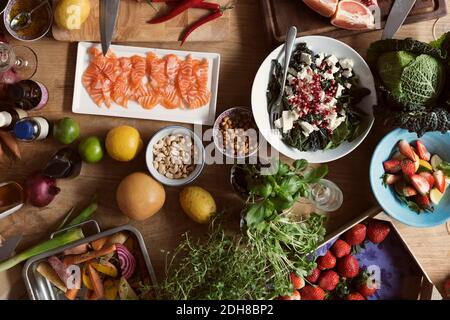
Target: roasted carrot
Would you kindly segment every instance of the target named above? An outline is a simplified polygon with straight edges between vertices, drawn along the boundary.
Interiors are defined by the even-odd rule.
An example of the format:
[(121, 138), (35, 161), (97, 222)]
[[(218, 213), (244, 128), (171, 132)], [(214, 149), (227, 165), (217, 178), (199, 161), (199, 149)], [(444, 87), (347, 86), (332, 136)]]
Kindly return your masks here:
[(79, 291), (79, 289), (68, 289), (65, 294), (66, 298), (69, 300), (75, 300), (77, 295)]
[(102, 250), (91, 251), (84, 254), (78, 255), (69, 255), (65, 257), (64, 258), (64, 263), (67, 265), (75, 265), (83, 263), (89, 261), (93, 259), (107, 255), (114, 252), (116, 250), (116, 246), (114, 244), (109, 246), (108, 246), (101, 249)]
[(66, 255), (76, 255), (83, 254), (88, 252), (88, 248), (87, 244), (82, 244), (78, 246), (73, 248), (64, 250), (63, 254)]
[(95, 291), (91, 290), (87, 289), (89, 290), (86, 290), (85, 296), (85, 300), (97, 300), (100, 298), (96, 295)]
[(8, 132), (4, 131), (0, 131), (0, 140), (3, 142), (16, 158), (21, 159), (21, 154), (19, 149), (18, 144), (14, 137)]
[(91, 245), (94, 250), (101, 250), (107, 242), (108, 238), (104, 237), (106, 238), (101, 238), (97, 240), (91, 242)]
[(88, 274), (94, 291), (96, 296), (100, 298), (104, 297), (104, 289), (102, 281), (98, 273), (94, 268), (94, 267), (89, 264), (88, 263), (87, 268)]

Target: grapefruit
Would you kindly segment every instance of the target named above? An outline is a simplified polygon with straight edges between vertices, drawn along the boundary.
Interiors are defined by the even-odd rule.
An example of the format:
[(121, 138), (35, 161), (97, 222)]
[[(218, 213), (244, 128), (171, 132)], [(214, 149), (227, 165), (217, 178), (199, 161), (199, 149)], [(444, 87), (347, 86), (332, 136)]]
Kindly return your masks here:
[(338, 3), (337, 9), (331, 20), (332, 24), (337, 27), (349, 30), (366, 30), (375, 28), (375, 20), (373, 15), (369, 8), (363, 4), (357, 1), (351, 0), (343, 0)]
[(304, 3), (313, 10), (325, 17), (331, 17), (336, 11), (338, 4), (338, 0), (303, 0)]

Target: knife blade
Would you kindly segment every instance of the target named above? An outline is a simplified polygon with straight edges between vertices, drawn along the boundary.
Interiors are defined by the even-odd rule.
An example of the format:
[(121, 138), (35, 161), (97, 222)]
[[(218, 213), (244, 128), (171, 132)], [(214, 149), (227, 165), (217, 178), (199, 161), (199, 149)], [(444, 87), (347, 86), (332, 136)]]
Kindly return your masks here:
[(7, 239), (0, 247), (0, 262), (1, 262), (9, 258), (18, 245), (22, 238), (22, 234), (18, 233)]
[(110, 44), (111, 44), (117, 20), (119, 10), (119, 6), (120, 0), (101, 0), (100, 15), (100, 29), (102, 48), (103, 55), (107, 54)]
[(411, 10), (416, 2), (416, 0), (396, 0), (393, 5), (384, 28), (383, 34), (382, 35), (382, 39), (389, 39), (393, 38), (396, 33), (402, 25)]

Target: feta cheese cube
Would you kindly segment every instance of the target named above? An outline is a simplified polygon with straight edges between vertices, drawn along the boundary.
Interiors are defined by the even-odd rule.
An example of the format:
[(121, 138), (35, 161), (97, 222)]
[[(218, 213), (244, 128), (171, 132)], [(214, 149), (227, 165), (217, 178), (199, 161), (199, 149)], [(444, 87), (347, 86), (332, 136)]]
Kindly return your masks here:
[(276, 128), (281, 129), (283, 127), (282, 118), (280, 118), (276, 120), (275, 119), (274, 124)]
[(294, 122), (294, 121), (298, 120), (298, 116), (299, 117), (297, 113), (293, 111), (283, 111), (282, 113), (282, 117), (276, 120), (274, 123), (277, 128), (282, 129), (284, 133), (285, 133), (292, 129)]
[(316, 55), (315, 61), (315, 65), (318, 66), (320, 66), (322, 64), (324, 57), (324, 53), (318, 53), (320, 54)]
[(347, 58), (339, 60), (339, 62), (342, 68), (345, 69), (350, 69), (354, 67), (354, 63), (353, 60), (349, 59), (350, 58)]
[(342, 73), (343, 76), (347, 78), (349, 78), (353, 75), (352, 70), (351, 68), (344, 70)]
[(303, 52), (302, 51), (300, 59), (302, 63), (303, 62), (307, 65), (309, 66), (312, 62), (312, 60), (311, 55)]
[(333, 80), (334, 78), (334, 77), (333, 73), (331, 73), (327, 71), (328, 72), (324, 72), (323, 74), (323, 78), (327, 79), (328, 80)]
[(340, 68), (335, 65), (331, 67), (331, 70), (333, 74), (338, 73), (336, 72), (340, 71)]
[(335, 97), (338, 98), (342, 95), (342, 93), (345, 89), (345, 87), (340, 84), (339, 83), (336, 90), (336, 94)]
[(310, 123), (303, 121), (302, 120), (299, 124), (302, 129), (303, 134), (307, 137), (314, 131), (316, 130), (315, 126), (311, 125)]
[(350, 89), (352, 86), (352, 84), (348, 82), (343, 85), (348, 89)]
[(304, 68), (300, 70), (297, 74), (297, 78), (301, 80), (306, 79), (304, 78), (308, 75), (307, 70), (308, 69)]
[(337, 103), (337, 99), (333, 98), (331, 98), (331, 100), (327, 103), (325, 105), (328, 109), (332, 109)]
[(339, 61), (337, 57), (333, 55), (330, 55), (330, 56), (325, 59), (327, 60), (325, 60), (328, 65), (328, 66), (332, 66), (336, 65), (338, 61)]

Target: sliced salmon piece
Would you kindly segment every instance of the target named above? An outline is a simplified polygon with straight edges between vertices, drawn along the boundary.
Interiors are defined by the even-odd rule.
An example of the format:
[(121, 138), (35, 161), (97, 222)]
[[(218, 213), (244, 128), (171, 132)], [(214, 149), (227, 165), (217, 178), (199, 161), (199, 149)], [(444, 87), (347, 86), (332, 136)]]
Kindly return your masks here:
[(325, 17), (331, 17), (336, 12), (338, 4), (338, 0), (303, 0), (304, 3), (313, 10), (321, 15)]
[(188, 99), (189, 93), (195, 82), (195, 78), (193, 74), (193, 65), (194, 63), (191, 55), (188, 55), (185, 60), (181, 63), (177, 77), (176, 85), (178, 89), (180, 95), (186, 105), (190, 104)]
[(155, 107), (158, 104), (159, 100), (158, 96), (152, 95), (146, 95), (148, 96), (143, 96), (138, 99), (138, 103), (145, 109), (151, 109)]
[(339, 2), (338, 7), (336, 12), (331, 20), (332, 24), (337, 27), (349, 30), (367, 30), (375, 28), (375, 20), (371, 10), (363, 4), (357, 1), (351, 0), (343, 0)]
[(159, 59), (153, 52), (149, 52), (147, 56), (147, 73), (149, 80), (150, 85), (155, 89), (158, 90), (162, 89), (167, 83), (167, 78), (165, 72), (165, 59)]
[(125, 108), (127, 108), (127, 106), (129, 98), (129, 92), (128, 81), (126, 76), (119, 76), (113, 85), (112, 92), (111, 96), (114, 102), (121, 106)]
[(182, 100), (177, 90), (176, 85), (177, 77), (180, 67), (181, 61), (175, 54), (170, 54), (164, 57), (165, 63), (166, 85), (159, 90), (162, 97), (161, 102), (164, 107), (171, 109), (177, 108), (183, 106)]
[(101, 71), (100, 70), (96, 65), (91, 63), (86, 69), (83, 74), (82, 79), (82, 83), (85, 88), (87, 88), (93, 83), (97, 80), (97, 78)]
[(146, 59), (140, 56), (134, 55), (136, 56), (131, 57), (131, 61), (132, 69), (130, 74), (131, 86), (133, 90), (138, 88), (140, 85), (146, 74)]
[(198, 61), (194, 64), (194, 67), (193, 72), (196, 78), (198, 85), (202, 86), (207, 87), (208, 81), (208, 74), (209, 64), (207, 59), (202, 59), (204, 60)]

